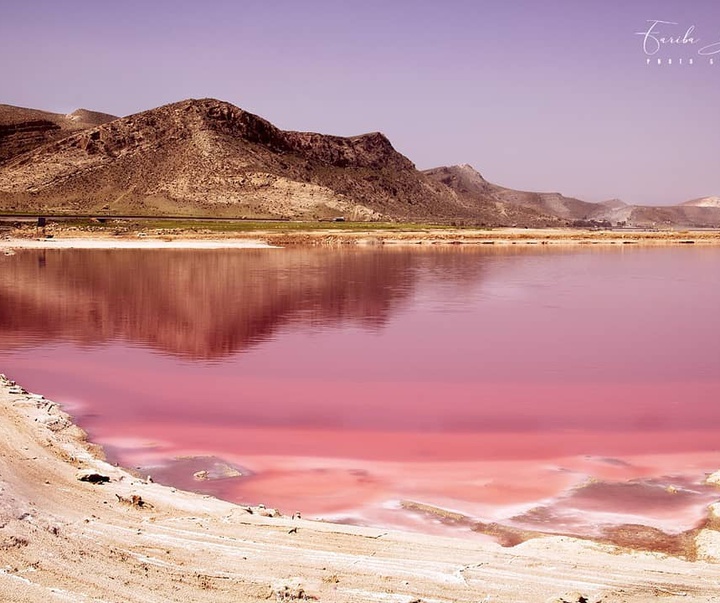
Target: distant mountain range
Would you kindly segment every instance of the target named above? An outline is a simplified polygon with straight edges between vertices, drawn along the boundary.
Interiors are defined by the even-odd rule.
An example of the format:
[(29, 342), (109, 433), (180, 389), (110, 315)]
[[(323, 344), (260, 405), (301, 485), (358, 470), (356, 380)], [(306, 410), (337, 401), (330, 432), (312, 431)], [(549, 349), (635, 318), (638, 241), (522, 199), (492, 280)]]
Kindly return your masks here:
[(720, 226), (720, 197), (708, 197), (669, 207), (630, 206), (617, 199), (595, 204), (554, 193), (516, 191), (487, 182), (472, 166), (462, 165), (419, 171), (409, 159), (397, 152), (385, 136), (377, 132), (349, 138), (305, 132), (282, 131), (262, 118), (218, 99), (186, 100), (122, 118), (83, 109), (64, 115), (0, 104), (0, 212), (126, 215), (172, 215), (263, 218), (376, 220), (438, 221), (493, 226), (627, 225), (632, 226)]
[(571, 225), (618, 225), (643, 227), (664, 226), (720, 227), (720, 197), (709, 197), (688, 201), (679, 205), (669, 206), (639, 206), (629, 205), (618, 199), (613, 199), (598, 203), (592, 203), (554, 193), (539, 193), (513, 190), (489, 183), (478, 172), (468, 165), (433, 168), (424, 172), (432, 178), (445, 184), (469, 202), (476, 199), (493, 199), (500, 203), (534, 210), (542, 215), (555, 217)]

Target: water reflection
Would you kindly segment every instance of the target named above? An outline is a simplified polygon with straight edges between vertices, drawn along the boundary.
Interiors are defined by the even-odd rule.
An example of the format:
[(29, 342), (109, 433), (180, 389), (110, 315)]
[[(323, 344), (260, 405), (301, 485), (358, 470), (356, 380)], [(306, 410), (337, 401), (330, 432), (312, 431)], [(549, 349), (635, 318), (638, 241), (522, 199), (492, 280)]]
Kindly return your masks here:
[(0, 275), (0, 344), (6, 348), (44, 341), (67, 340), (92, 345), (118, 339), (149, 345), (161, 351), (195, 359), (222, 358), (269, 338), (281, 326), (299, 322), (319, 326), (342, 323), (355, 324), (368, 329), (380, 329), (411, 295), (421, 275), (463, 288), (481, 277), (484, 263), (461, 261), (457, 253), (434, 253), (430, 259), (426, 254), (365, 250), (344, 250), (331, 253), (307, 250), (165, 251), (161, 253), (144, 250), (98, 251), (69, 250), (60, 252), (26, 251), (4, 261)]

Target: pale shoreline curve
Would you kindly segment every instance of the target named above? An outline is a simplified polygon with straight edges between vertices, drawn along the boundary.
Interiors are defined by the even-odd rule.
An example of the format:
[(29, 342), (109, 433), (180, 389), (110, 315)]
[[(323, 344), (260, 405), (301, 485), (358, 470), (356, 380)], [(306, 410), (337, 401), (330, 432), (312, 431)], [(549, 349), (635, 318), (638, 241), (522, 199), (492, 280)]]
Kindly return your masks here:
[(541, 537), (507, 549), (493, 543), (317, 522), (279, 516), (259, 506), (250, 508), (156, 484), (102, 460), (102, 453), (57, 405), (0, 375), (0, 599), (28, 603), (64, 601), (143, 602), (190, 601), (204, 603), (308, 600), (343, 602), (368, 601), (485, 602), (601, 601), (605, 603), (664, 601), (668, 602), (720, 600), (720, 532), (708, 527), (698, 535), (696, 560), (629, 551), (608, 545), (564, 537)]

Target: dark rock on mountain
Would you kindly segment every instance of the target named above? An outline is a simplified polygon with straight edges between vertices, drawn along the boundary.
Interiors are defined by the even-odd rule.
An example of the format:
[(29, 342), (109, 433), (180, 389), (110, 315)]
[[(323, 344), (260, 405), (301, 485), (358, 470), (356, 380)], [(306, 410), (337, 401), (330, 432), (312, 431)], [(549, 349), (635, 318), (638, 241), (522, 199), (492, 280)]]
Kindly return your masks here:
[(66, 137), (74, 132), (82, 130), (111, 121), (118, 118), (111, 115), (80, 109), (70, 114), (66, 115), (0, 104), (0, 164), (15, 156), (31, 150), (46, 143)]

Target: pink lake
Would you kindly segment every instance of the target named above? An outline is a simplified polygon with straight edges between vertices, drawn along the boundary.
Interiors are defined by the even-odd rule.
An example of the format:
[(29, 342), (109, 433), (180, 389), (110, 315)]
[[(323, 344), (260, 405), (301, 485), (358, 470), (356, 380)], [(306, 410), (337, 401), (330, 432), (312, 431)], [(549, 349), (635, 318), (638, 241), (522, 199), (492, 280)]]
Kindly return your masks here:
[[(0, 370), (30, 389), (64, 404), (112, 460), (154, 476), (154, 480), (242, 502), (278, 507), (282, 512), (331, 520), (452, 534), (471, 534), (471, 521), (493, 521), (522, 528), (599, 536), (607, 526), (638, 522), (676, 534), (704, 520), (707, 505), (720, 499), (720, 491), (703, 485), (706, 474), (720, 469), (720, 249), (695, 247), (638, 248), (580, 248), (284, 249), (215, 251), (25, 251), (0, 259)], [(451, 527), (418, 511), (417, 503), (461, 513), (471, 519)]]

